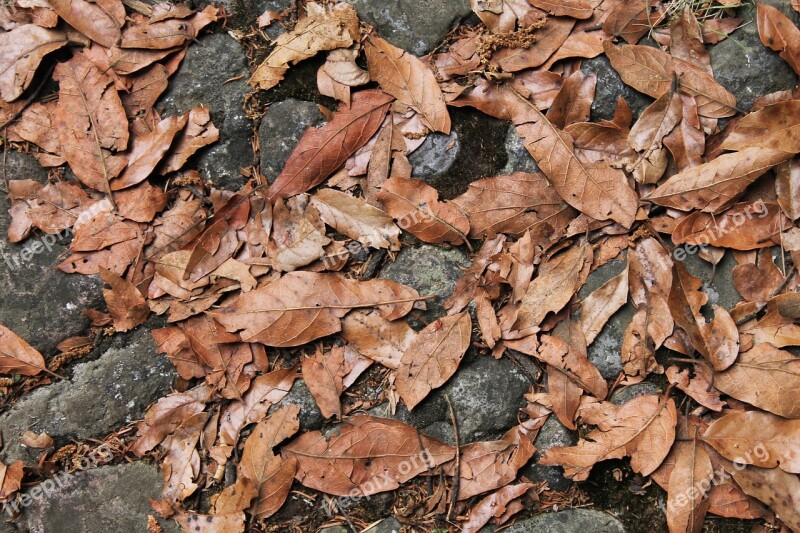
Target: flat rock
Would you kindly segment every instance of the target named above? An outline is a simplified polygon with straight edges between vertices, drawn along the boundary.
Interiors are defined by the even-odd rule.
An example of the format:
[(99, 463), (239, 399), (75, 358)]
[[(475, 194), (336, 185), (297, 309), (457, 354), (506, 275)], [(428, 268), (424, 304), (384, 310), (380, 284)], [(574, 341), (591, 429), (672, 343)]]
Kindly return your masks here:
[[(469, 352), (466, 357), (469, 361), (463, 361), (458, 371), (443, 387), (434, 390), (410, 413), (403, 404), (398, 405), (394, 418), (418, 428), (423, 433), (449, 444), (454, 444), (453, 428), (445, 395), (449, 395), (458, 421), (460, 442), (464, 444), (476, 441), (496, 439), (517, 423), (517, 411), (526, 404), (523, 396), (529, 389), (530, 383), (508, 358), (495, 359), (487, 355), (481, 355), (471, 358)], [(386, 417), (390, 416), (387, 403), (373, 409), (372, 414)]]
[(2, 169), (2, 175), (6, 176), (9, 180), (31, 179), (41, 183), (46, 183), (47, 179), (47, 171), (30, 155), (23, 153), (14, 151), (10, 151), (6, 154), (4, 163), (0, 157), (0, 169)]
[[(227, 33), (218, 33), (201, 37), (198, 43), (191, 45), (181, 68), (172, 78), (168, 89), (156, 105), (157, 109), (166, 111), (162, 116), (180, 114), (200, 104), (210, 107), (212, 122), (220, 131), (220, 140), (204, 149), (189, 162), (187, 168), (196, 168), (217, 186), (236, 191), (245, 181), (240, 170), (252, 164), (254, 158), (250, 141), (252, 125), (245, 115), (243, 107), (248, 70), (248, 63), (243, 47)], [(235, 77), (242, 77), (226, 84), (225, 81)]]
[(659, 385), (650, 381), (645, 381), (640, 383), (627, 386), (617, 390), (612, 395), (610, 399), (611, 403), (618, 405), (622, 405), (638, 397), (648, 395), (659, 395), (664, 392)]
[(571, 486), (572, 481), (563, 476), (563, 467), (537, 464), (543, 452), (555, 446), (573, 446), (578, 442), (575, 434), (562, 424), (555, 416), (551, 415), (542, 427), (534, 442), (537, 451), (531, 460), (520, 472), (534, 482), (546, 481), (551, 490), (566, 491)]
[(467, 0), (346, 0), (355, 7), (361, 19), (376, 27), (381, 37), (415, 55), (420, 56), (429, 52), (436, 46), (461, 18), (465, 17), (471, 13), (470, 5)]
[(595, 533), (626, 533), (622, 523), (611, 515), (599, 511), (587, 509), (570, 509), (566, 510), (542, 514), (519, 521), (508, 528), (502, 530), (506, 533), (527, 533), (532, 532), (565, 533), (590, 532)]
[(448, 249), (436, 245), (423, 244), (419, 246), (405, 248), (399, 252), (395, 261), (384, 266), (380, 273), (380, 277), (392, 280), (416, 289), (421, 296), (430, 295), (435, 295), (439, 298), (426, 300), (428, 310), (422, 313), (423, 317), (432, 320), (444, 315), (445, 311), (442, 307), (442, 302), (452, 294), (457, 281), (463, 273), (462, 268), (470, 266), (470, 260), (467, 254), (459, 248)]
[(502, 174), (509, 174), (515, 172), (524, 172), (533, 173), (540, 172), (539, 167), (524, 145), (524, 140), (517, 134), (516, 127), (512, 125), (509, 126), (505, 141), (505, 149), (507, 156), (507, 161), (506, 165), (503, 169)]
[[(162, 488), (162, 478), (156, 466), (138, 462), (104, 467), (78, 472), (70, 476), (64, 484), (43, 495), (28, 507), (19, 521), (26, 522), (27, 530), (33, 533), (48, 533), (53, 532), (70, 533), (129, 532), (147, 531), (147, 515), (156, 515), (149, 504), (148, 498), (158, 499)], [(161, 525), (167, 533), (177, 532), (181, 529), (172, 521), (161, 520)]]
[[(90, 323), (82, 311), (86, 308), (97, 308), (103, 305), (101, 280), (96, 276), (66, 274), (54, 268), (59, 262), (59, 256), (65, 252), (68, 241), (66, 231), (59, 236), (34, 234), (21, 244), (12, 244), (7, 241), (7, 232), (10, 221), (8, 200), (4, 194), (0, 200), (0, 294), (6, 295), (0, 307), (0, 323), (9, 328), (46, 356), (53, 354), (58, 343), (67, 337), (82, 333)], [(32, 158), (9, 157), (9, 170), (15, 168), (20, 178), (38, 179), (37, 170), (42, 170)]]
[(409, 157), (409, 162), (413, 168), (413, 177), (427, 181), (434, 180), (445, 173), (451, 168), (457, 157), (461, 147), (458, 132), (454, 130), (448, 135), (437, 132), (431, 133), (425, 140)]
[[(756, 20), (756, 2), (742, 2), (743, 7), (738, 10), (737, 16), (742, 18), (742, 27), (731, 34), (730, 37), (710, 48), (710, 53), (714, 75), (717, 81), (736, 96), (738, 108), (746, 111), (750, 109), (756, 98), (780, 90), (793, 90), (798, 82), (798, 76), (780, 56), (762, 44), (759, 37)], [(759, 3), (769, 4), (781, 10), (797, 25), (800, 21), (800, 17), (785, 0), (767, 0)]]
[(59, 443), (70, 437), (81, 439), (102, 437), (122, 425), (140, 418), (151, 403), (170, 392), (171, 385), (177, 374), (168, 359), (156, 353), (156, 346), (148, 328), (143, 326), (131, 332), (115, 336), (97, 359), (75, 365), (71, 380), (60, 381), (34, 390), (25, 395), (7, 412), (0, 416), (0, 426), (3, 430), (5, 447), (1, 458), (6, 463), (19, 459), (33, 462), (41, 452), (19, 446), (20, 436), (27, 430), (47, 433)]
[(268, 182), (272, 183), (281, 172), (287, 160), (306, 130), (312, 126), (321, 126), (325, 121), (324, 116), (315, 103), (291, 98), (271, 105), (262, 119), (259, 129), (260, 163), (261, 174), (266, 177)]

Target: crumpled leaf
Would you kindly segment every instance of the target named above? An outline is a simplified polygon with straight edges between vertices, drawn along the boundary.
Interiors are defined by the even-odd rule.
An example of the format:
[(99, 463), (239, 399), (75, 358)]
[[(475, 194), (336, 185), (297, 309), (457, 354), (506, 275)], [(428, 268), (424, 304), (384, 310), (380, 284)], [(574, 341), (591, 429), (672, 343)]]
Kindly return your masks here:
[(124, 171), (111, 182), (111, 190), (120, 190), (137, 184), (148, 178), (170, 148), (176, 136), (186, 126), (187, 114), (169, 117), (161, 120), (149, 134), (134, 137), (130, 152), (127, 156), (128, 162)]
[(306, 16), (300, 20), (292, 31), (280, 35), (275, 42), (275, 47), (270, 54), (255, 71), (248, 83), (256, 89), (267, 90), (278, 84), (283, 78), (290, 65), (312, 57), (321, 51), (350, 47), (359, 33), (359, 22), (355, 9), (347, 3), (336, 4), (329, 9), (311, 1), (306, 7)]
[(191, 418), (205, 410), (205, 405), (212, 391), (205, 385), (200, 385), (186, 392), (178, 392), (170, 394), (160, 399), (148, 409), (142, 421), (137, 424), (137, 439), (131, 450), (137, 457), (141, 457), (146, 453), (158, 445), (169, 435), (173, 434), (175, 430)]
[(462, 530), (465, 533), (476, 533), (493, 518), (502, 516), (511, 502), (522, 496), (529, 490), (535, 486), (531, 483), (520, 483), (515, 485), (508, 485), (500, 489), (478, 502), (470, 511), (467, 522), (463, 523)]
[(282, 454), (285, 459), (296, 458), (298, 465), (297, 480), (305, 486), (330, 494), (341, 496), (366, 496), (395, 489), (402, 483), (454, 458), (455, 452), (453, 448), (429, 437), (420, 434), (416, 428), (395, 420), (375, 417), (368, 415), (357, 415), (338, 426), (338, 434), (326, 437), (319, 431), (309, 432), (299, 436), (283, 448)]
[(400, 250), (399, 238), (400, 230), (394, 223), (387, 213), (367, 203), (363, 200), (330, 188), (326, 188), (318, 191), (312, 198), (310, 204), (317, 208), (323, 221), (337, 231), (367, 246), (375, 248), (387, 248), (391, 250)]
[(114, 320), (114, 330), (121, 332), (128, 331), (145, 322), (149, 314), (150, 310), (144, 297), (133, 283), (108, 270), (100, 270), (100, 276), (104, 282), (109, 285), (111, 289), (103, 289), (103, 294), (109, 313)]

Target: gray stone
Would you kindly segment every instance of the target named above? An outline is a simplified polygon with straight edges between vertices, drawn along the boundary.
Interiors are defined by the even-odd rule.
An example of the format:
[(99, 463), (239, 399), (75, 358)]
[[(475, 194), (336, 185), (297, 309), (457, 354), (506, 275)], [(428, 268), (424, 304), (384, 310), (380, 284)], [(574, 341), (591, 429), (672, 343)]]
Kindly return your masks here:
[[(756, 2), (742, 2), (743, 6), (737, 14), (742, 20), (743, 27), (734, 32), (726, 39), (710, 48), (710, 53), (715, 79), (736, 96), (738, 109), (750, 110), (755, 99), (766, 94), (781, 90), (794, 89), (798, 81), (797, 75), (786, 62), (775, 53), (761, 43), (758, 33), (756, 18)], [(792, 9), (789, 2), (784, 0), (768, 0), (760, 3), (769, 4), (781, 10), (797, 25), (800, 21), (800, 15)]]
[(632, 385), (619, 389), (612, 394), (610, 401), (617, 405), (622, 405), (638, 397), (648, 395), (658, 395), (663, 392), (662, 388), (650, 381), (645, 381), (640, 383)]
[[(67, 337), (82, 333), (90, 323), (82, 311), (86, 308), (96, 308), (102, 306), (102, 283), (99, 277), (64, 273), (54, 268), (60, 261), (59, 256), (66, 251), (66, 239), (53, 240), (55, 236), (35, 234), (19, 245), (7, 242), (7, 230), (10, 223), (9, 207), (10, 203), (4, 194), (0, 200), (0, 294), (4, 295), (0, 311), (0, 322), (13, 331), (46, 356), (53, 354), (58, 343)], [(35, 177), (35, 168), (24, 159), (14, 157), (16, 168), (25, 169), (25, 176)]]
[[(164, 109), (167, 116), (184, 112), (195, 106), (203, 104), (209, 107), (213, 123), (220, 131), (220, 141), (201, 150), (188, 167), (195, 167), (217, 186), (235, 190), (245, 183), (241, 169), (252, 164), (254, 159), (250, 140), (252, 127), (243, 109), (248, 63), (243, 47), (227, 33), (219, 33), (202, 37), (199, 42), (191, 46), (179, 71), (173, 76), (169, 88), (157, 105), (157, 109)], [(224, 81), (240, 76), (244, 77), (228, 83)]]
[(323, 528), (319, 530), (319, 533), (351, 533), (351, 530), (349, 528), (342, 526), (333, 526), (329, 527)]
[(502, 172), (504, 174), (508, 174), (514, 172), (526, 172), (533, 173), (541, 171), (536, 162), (532, 157), (524, 145), (524, 141), (517, 133), (515, 126), (509, 126), (505, 142), (505, 148), (508, 158), (507, 163)]
[(542, 427), (534, 442), (537, 452), (528, 464), (520, 472), (529, 479), (537, 482), (546, 481), (551, 490), (566, 491), (573, 482), (563, 476), (563, 468), (556, 466), (541, 465), (536, 463), (540, 460), (542, 452), (556, 446), (574, 446), (577, 441), (575, 434), (563, 425), (555, 416), (551, 415)]
[(462, 18), (468, 16), (471, 12), (468, 0), (346, 0), (355, 7), (361, 19), (376, 27), (379, 34), (392, 43), (418, 56), (424, 55), (432, 50), (455, 25)]
[(364, 533), (399, 533), (403, 525), (394, 517), (389, 518), (385, 519), (364, 531)]
[(704, 290), (708, 295), (708, 305), (703, 308), (704, 314), (713, 315), (712, 305), (716, 304), (730, 311), (742, 298), (733, 286), (732, 279), (732, 270), (738, 264), (730, 251), (724, 255), (722, 260), (715, 266), (705, 261), (697, 254), (685, 256), (684, 263), (689, 273), (702, 281)]
[(470, 260), (468, 256), (463, 250), (455, 248), (448, 250), (440, 246), (425, 244), (415, 247), (408, 247), (399, 252), (395, 261), (387, 265), (381, 270), (380, 277), (392, 280), (416, 289), (420, 295), (435, 295), (439, 298), (426, 300), (428, 310), (420, 314), (426, 318), (432, 320), (444, 315), (445, 311), (441, 306), (443, 301), (451, 295), (457, 281), (463, 273), (462, 268), (470, 266)]
[[(28, 530), (32, 533), (47, 533), (54, 532), (71, 533), (132, 532), (147, 531), (147, 515), (155, 515), (147, 498), (159, 499), (162, 488), (162, 478), (157, 467), (141, 462), (102, 467), (78, 472), (71, 476), (62, 487), (57, 486), (51, 492), (36, 500), (26, 510), (20, 520), (26, 521)], [(165, 520), (160, 522), (165, 531), (172, 533), (181, 530), (174, 522)]]
[(46, 433), (58, 441), (71, 437), (81, 439), (102, 437), (122, 425), (140, 418), (149, 405), (169, 392), (176, 373), (168, 358), (156, 354), (156, 346), (148, 328), (141, 327), (134, 331), (114, 337), (98, 359), (75, 365), (72, 380), (58, 381), (48, 386), (38, 388), (25, 395), (7, 412), (0, 416), (0, 422), (6, 446), (1, 457), (6, 463), (18, 459), (32, 461), (40, 454), (37, 450), (30, 451), (19, 444), (20, 436), (27, 430)]
[(429, 135), (426, 139), (409, 157), (409, 162), (413, 168), (413, 177), (425, 180), (432, 180), (445, 174), (452, 166), (458, 156), (461, 147), (458, 133), (454, 130), (448, 135), (436, 132)]
[[(450, 397), (458, 421), (460, 442), (464, 444), (476, 441), (496, 439), (517, 423), (517, 411), (526, 404), (523, 396), (529, 389), (530, 383), (508, 358), (495, 359), (487, 355), (481, 355), (468, 362), (463, 362), (457, 372), (443, 387), (434, 390), (410, 413), (403, 404), (398, 405), (394, 418), (418, 428), (423, 433), (447, 443), (454, 444), (453, 428), (445, 395)], [(372, 415), (390, 417), (387, 403), (372, 409)]]
[(634, 120), (646, 106), (652, 103), (653, 99), (635, 90), (623, 82), (617, 72), (612, 68), (609, 60), (604, 53), (594, 58), (584, 60), (581, 69), (586, 74), (593, 73), (597, 74), (597, 80), (595, 98), (591, 107), (591, 121), (597, 121), (601, 119), (609, 120), (613, 118), (619, 96), (623, 96), (633, 112)]
[[(625, 330), (631, 321), (635, 311), (632, 305), (627, 304), (610, 318), (592, 344), (588, 346), (588, 358), (599, 370), (604, 379), (614, 379), (622, 371), (621, 348)], [(627, 265), (627, 260), (614, 260), (605, 264), (590, 274), (587, 281), (578, 293), (580, 299), (583, 299), (607, 281), (620, 273)]]
[(30, 155), (14, 151), (9, 151), (5, 157), (5, 163), (0, 157), (0, 173), (9, 180), (31, 179), (41, 183), (46, 183), (47, 179), (47, 171)]
[(289, 393), (277, 404), (271, 407), (269, 413), (273, 412), (279, 408), (286, 405), (296, 405), (300, 410), (299, 418), (301, 431), (309, 431), (319, 429), (323, 424), (325, 420), (303, 379), (300, 379), (295, 381)]
[(601, 511), (586, 509), (569, 509), (561, 511), (541, 514), (536, 516), (518, 521), (510, 527), (502, 530), (506, 533), (527, 533), (532, 532), (565, 533), (590, 532), (595, 533), (626, 533), (622, 523), (614, 517)]
[(324, 116), (315, 103), (293, 99), (283, 101), (272, 104), (262, 119), (259, 129), (260, 163), (261, 174), (267, 178), (268, 182), (272, 183), (281, 171), (291, 153), (308, 127), (322, 125), (325, 121)]

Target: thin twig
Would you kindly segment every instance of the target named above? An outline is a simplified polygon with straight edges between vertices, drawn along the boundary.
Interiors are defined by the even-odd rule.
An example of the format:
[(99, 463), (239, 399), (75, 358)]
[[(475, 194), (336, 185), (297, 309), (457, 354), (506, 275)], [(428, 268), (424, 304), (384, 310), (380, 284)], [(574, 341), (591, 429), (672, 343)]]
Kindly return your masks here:
[(450, 398), (448, 394), (444, 394), (448, 405), (453, 429), (455, 445), (455, 458), (454, 477), (451, 497), (446, 517), (447, 521), (450, 521), (458, 499), (459, 486), (460, 482), (460, 445), (459, 430), (456, 415)]

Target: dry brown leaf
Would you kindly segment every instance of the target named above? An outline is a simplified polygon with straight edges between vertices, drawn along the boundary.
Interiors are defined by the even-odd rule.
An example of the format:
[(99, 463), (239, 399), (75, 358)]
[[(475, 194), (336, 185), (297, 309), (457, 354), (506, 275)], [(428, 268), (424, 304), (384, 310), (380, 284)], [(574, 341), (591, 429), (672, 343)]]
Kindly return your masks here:
[(590, 118), (591, 106), (594, 99), (597, 76), (593, 73), (587, 75), (578, 69), (564, 80), (563, 85), (553, 101), (546, 115), (547, 119), (557, 128), (563, 129), (568, 126), (577, 123), (587, 122)]
[(800, 480), (797, 475), (787, 473), (777, 468), (771, 469), (763, 469), (751, 466), (740, 470), (734, 467), (729, 471), (743, 492), (763, 502), (773, 510), (781, 521), (793, 530), (800, 530)]
[(349, 372), (345, 358), (345, 347), (335, 346), (325, 353), (320, 346), (311, 356), (303, 357), (302, 368), (303, 378), (323, 416), (327, 418), (335, 417), (341, 420), (342, 416), (342, 408), (340, 400), (340, 396), (345, 389), (343, 379)]
[(420, 434), (416, 428), (395, 420), (363, 415), (357, 415), (338, 426), (338, 433), (327, 438), (319, 431), (305, 433), (284, 446), (282, 454), (285, 459), (296, 458), (298, 463), (297, 480), (305, 486), (330, 494), (341, 496), (366, 496), (395, 489), (402, 483), (420, 474), (453, 459), (456, 453), (453, 448), (438, 441)]
[(48, 3), (58, 15), (74, 28), (97, 43), (107, 48), (113, 48), (121, 38), (121, 28), (125, 22), (125, 10), (123, 4), (120, 0), (102, 0), (95, 2), (84, 0), (48, 0)]
[(467, 522), (463, 523), (462, 530), (465, 533), (476, 533), (493, 518), (502, 516), (511, 502), (521, 497), (529, 490), (535, 486), (531, 483), (520, 483), (515, 485), (508, 485), (498, 490), (477, 503), (470, 511)]
[(720, 394), (705, 377), (708, 372), (699, 371), (694, 377), (690, 378), (690, 372), (688, 368), (681, 371), (675, 366), (671, 366), (666, 369), (666, 376), (668, 381), (684, 392), (698, 403), (714, 411), (721, 411), (726, 404), (720, 398)]
[(285, 203), (280, 199), (276, 200), (273, 209), (273, 217), (272, 240), (274, 247), (269, 243), (267, 251), (268, 256), (272, 258), (272, 265), (276, 270), (284, 272), (292, 271), (309, 264), (325, 256), (324, 247), (332, 241), (325, 234), (325, 227), (315, 210), (308, 208), (306, 195), (298, 195), (291, 198)]
[(621, 36), (627, 43), (634, 44), (654, 27), (662, 21), (665, 15), (665, 11), (659, 1), (641, 0), (625, 0), (627, 1), (616, 2), (607, 14), (602, 27), (605, 32), (612, 36)]
[(178, 512), (175, 517), (176, 522), (187, 532), (198, 533), (244, 533), (245, 529), (245, 514), (242, 512), (220, 515), (207, 515), (183, 512)]
[(800, 100), (787, 100), (769, 105), (746, 115), (738, 120), (733, 131), (728, 135), (720, 146), (721, 150), (741, 150), (753, 147), (760, 147), (780, 150), (793, 153), (800, 152)]
[(0, 373), (7, 374), (18, 374), (32, 376), (46, 370), (45, 361), (40, 353), (21, 338), (5, 326), (0, 323)]
[(399, 320), (391, 321), (384, 319), (377, 310), (370, 309), (352, 311), (342, 321), (342, 329), (341, 336), (360, 353), (389, 368), (395, 369), (399, 367), (403, 354), (407, 351), (417, 334), (405, 321)]
[(137, 457), (141, 457), (146, 453), (157, 446), (169, 435), (173, 434), (177, 428), (196, 415), (204, 411), (207, 402), (211, 394), (211, 389), (204, 385), (200, 385), (186, 392), (178, 392), (172, 393), (162, 398), (152, 405), (145, 414), (144, 419), (137, 424), (137, 439), (131, 450)]
[(786, 418), (800, 418), (800, 360), (788, 352), (774, 347), (766, 343), (760, 343), (747, 351), (740, 353), (737, 362), (725, 371), (714, 374), (714, 386), (722, 392), (734, 398)]
[(420, 298), (415, 290), (388, 280), (378, 279), (362, 282), (346, 279), (334, 274), (322, 274), (302, 271), (288, 273), (281, 278), (247, 293), (242, 294), (216, 311), (209, 313), (229, 331), (241, 330), (242, 341), (251, 342), (260, 342), (270, 346), (298, 346), (315, 339), (338, 332), (341, 328), (340, 319), (352, 309), (377, 306), (385, 318), (394, 319), (406, 315)]
[(103, 289), (103, 294), (109, 313), (114, 318), (114, 330), (121, 332), (128, 331), (145, 322), (150, 310), (144, 297), (133, 283), (108, 270), (100, 270), (100, 276), (104, 282), (109, 285), (110, 289)]
[(579, 324), (584, 334), (587, 344), (591, 344), (600, 332), (607, 321), (628, 301), (628, 269), (624, 269), (620, 274), (609, 280), (586, 297), (580, 304), (580, 317)]
[(22, 479), (24, 475), (24, 468), (25, 464), (21, 459), (9, 465), (0, 462), (0, 501), (7, 501), (12, 495), (20, 490), (22, 485)]
[(712, 486), (711, 481), (714, 475), (714, 471), (710, 458), (701, 445), (681, 447), (681, 452), (675, 460), (675, 465), (669, 478), (668, 495), (666, 513), (667, 521), (670, 532), (700, 533), (710, 501), (706, 498), (706, 493)]
[(518, 172), (509, 175), (483, 179), (471, 182), (468, 191), (452, 201), (467, 215), (470, 226), (470, 237), (480, 239), (492, 237), (498, 233), (505, 233), (517, 237), (529, 232), (537, 245), (559, 238), (576, 214), (574, 210), (562, 201), (560, 197), (541, 173), (533, 174)]
[(800, 217), (800, 158), (795, 157), (789, 161), (782, 163), (776, 167), (776, 185), (777, 201), (784, 213), (790, 220), (795, 221)]
[(463, 312), (458, 314), (446, 316), (430, 324), (419, 333), (404, 354), (399, 364), (396, 385), (397, 391), (410, 411), (423, 400), (432, 389), (442, 386), (456, 371), (470, 344), (472, 322), (468, 312)]
[(401, 232), (386, 212), (371, 205), (360, 199), (334, 189), (326, 188), (318, 191), (311, 199), (310, 205), (316, 207), (322, 220), (338, 232), (367, 246), (375, 248), (387, 248), (395, 251), (400, 249), (399, 237)]
[(355, 9), (347, 3), (336, 4), (332, 7), (327, 8), (311, 1), (306, 7), (306, 16), (300, 20), (292, 31), (282, 34), (276, 39), (274, 49), (255, 71), (249, 82), (255, 89), (267, 90), (278, 84), (283, 78), (290, 65), (312, 57), (321, 51), (350, 47), (359, 33), (359, 22)]
[(741, 151), (723, 155), (705, 164), (687, 169), (672, 176), (644, 198), (657, 204), (683, 210), (698, 209), (708, 213), (718, 213), (736, 201), (746, 187), (771, 168), (789, 159), (793, 154), (779, 150), (764, 148), (748, 148)]
[(752, 465), (762, 468), (778, 468), (789, 473), (800, 474), (800, 459), (797, 455), (796, 451), (800, 445), (800, 421), (784, 418), (760, 411), (749, 411), (745, 412), (732, 412), (713, 422), (701, 437), (724, 457), (738, 465)]
[(448, 243), (459, 245), (467, 242), (466, 236), (470, 230), (470, 222), (453, 204), (438, 202), (438, 191), (421, 180), (394, 176), (384, 182), (377, 198), (385, 207), (390, 216), (396, 220), (402, 229), (412, 234), (424, 242), (435, 243)]
[(160, 50), (178, 47), (195, 38), (197, 33), (193, 25), (190, 21), (174, 19), (130, 26), (122, 33), (119, 48), (159, 49)]
[(54, 445), (54, 441), (50, 436), (43, 432), (39, 434), (29, 430), (20, 437), (20, 444), (28, 448), (41, 449), (45, 449)]
[(670, 90), (674, 77), (678, 75), (679, 87), (697, 100), (698, 112), (701, 116), (712, 118), (721, 118), (733, 115), (736, 111), (736, 99), (708, 73), (696, 66), (652, 47), (640, 45), (615, 46), (607, 41), (604, 45), (604, 50), (614, 68), (620, 75), (624, 82), (635, 89), (656, 99)]
[(28, 87), (33, 80), (37, 68), (45, 55), (66, 45), (68, 40), (63, 32), (46, 29), (33, 24), (27, 24), (0, 34), (0, 95), (5, 101), (10, 102), (18, 98)]
[(581, 406), (578, 413), (579, 418), (583, 423), (596, 425), (597, 429), (590, 432), (573, 447), (554, 447), (546, 450), (539, 464), (564, 466), (565, 476), (577, 481), (585, 480), (594, 464), (599, 461), (630, 456), (633, 470), (646, 476), (657, 469), (667, 455), (674, 442), (677, 417), (675, 402), (671, 399), (663, 399), (653, 395), (638, 396), (619, 407), (609, 402), (592, 401)]
[(187, 126), (175, 139), (169, 152), (164, 159), (160, 170), (161, 176), (181, 169), (188, 159), (201, 148), (219, 140), (219, 131), (211, 121), (209, 108), (205, 106), (197, 106), (188, 111)]
[(564, 17), (552, 17), (547, 19), (546, 23), (537, 29), (527, 31), (536, 44), (527, 48), (521, 47), (502, 48), (491, 55), (491, 64), (497, 66), (505, 72), (516, 72), (541, 66), (565, 43), (575, 25), (575, 19)]
[(371, 138), (379, 129), (389, 108), (390, 96), (382, 92), (374, 90), (366, 90), (354, 93), (350, 107), (338, 110), (330, 121), (321, 127), (307, 130), (287, 161), (281, 173), (269, 188), (269, 199), (284, 198), (304, 192), (320, 184), (343, 165), (345, 161)]
[(170, 148), (176, 136), (186, 125), (187, 115), (178, 115), (162, 119), (149, 134), (134, 137), (130, 151), (127, 155), (128, 162), (124, 171), (111, 182), (111, 190), (120, 190), (137, 184), (148, 178)]
[(662, 95), (642, 112), (639, 118), (630, 131), (628, 138), (628, 144), (637, 152), (638, 157), (626, 167), (638, 182), (651, 184), (659, 181), (667, 167), (667, 156), (666, 151), (662, 144), (663, 139), (675, 128), (682, 118), (682, 100), (679, 94), (670, 90)]
[(564, 16), (579, 19), (586, 19), (591, 17), (594, 9), (600, 2), (597, 0), (568, 0), (564, 1), (544, 0), (533, 0), (529, 2), (534, 6), (545, 11), (552, 16)]
[(781, 230), (791, 225), (777, 204), (761, 201), (745, 202), (738, 203), (719, 215), (714, 215), (696, 211), (685, 217), (675, 226), (671, 237), (675, 245), (684, 244), (704, 246), (710, 245), (738, 250), (751, 250), (771, 247), (780, 243)]
[(194, 481), (200, 476), (200, 456), (196, 447), (208, 418), (208, 413), (202, 412), (194, 415), (185, 421), (170, 435), (161, 444), (166, 453), (161, 464), (162, 475), (164, 479), (164, 486), (161, 496), (162, 502), (173, 508), (195, 492), (199, 485)]
[(257, 519), (267, 518), (276, 512), (283, 504), (288, 494), (297, 469), (297, 461), (293, 458), (284, 461), (280, 456), (274, 455), (273, 448), (299, 430), (299, 407), (292, 405), (288, 405), (277, 410), (267, 418), (258, 423), (245, 442), (237, 471), (240, 478), (251, 480), (258, 494), (249, 511)]
[(527, 27), (541, 18), (544, 14), (537, 10), (526, 0), (470, 0), (471, 9), (493, 33), (506, 33), (514, 31), (518, 24), (522, 27)]
[(432, 130), (449, 134), (451, 125), (444, 97), (433, 73), (422, 61), (401, 49), (392, 45), (380, 37), (368, 35), (365, 45), (365, 52), (367, 57), (370, 79), (377, 82), (384, 91), (417, 111), (425, 126)]
[[(128, 142), (128, 126), (127, 117), (118, 94), (110, 78), (99, 70), (82, 54), (75, 54), (71, 60), (56, 66), (53, 78), (59, 82), (59, 97), (54, 126), (58, 131), (62, 152), (76, 176), (89, 187), (102, 191), (109, 191), (109, 181), (118, 175), (127, 164), (127, 158), (113, 153), (126, 150)], [(72, 0), (92, 5), (82, 0)]]
[(796, 73), (800, 74), (800, 31), (790, 19), (775, 7), (762, 3), (757, 3), (757, 23), (759, 36), (763, 44), (772, 50), (780, 53), (781, 57), (794, 69)]

